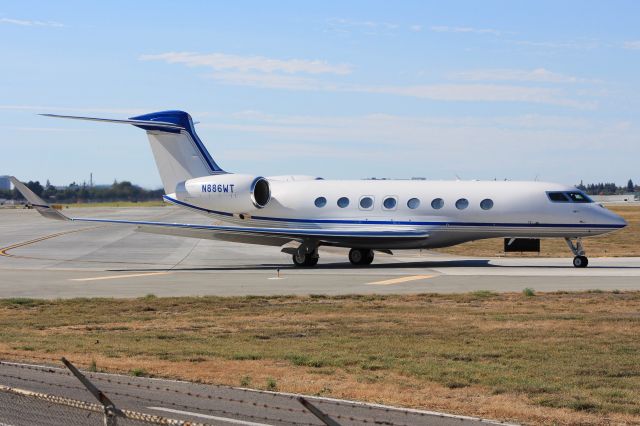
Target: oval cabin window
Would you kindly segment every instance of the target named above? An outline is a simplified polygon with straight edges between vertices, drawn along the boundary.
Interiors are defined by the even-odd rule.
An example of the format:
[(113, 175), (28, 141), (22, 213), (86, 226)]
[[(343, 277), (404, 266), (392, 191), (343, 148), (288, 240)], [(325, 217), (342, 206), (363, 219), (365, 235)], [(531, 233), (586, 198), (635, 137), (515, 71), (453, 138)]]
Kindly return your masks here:
[(432, 208), (438, 210), (436, 209), (441, 209), (444, 205), (444, 200), (441, 198), (435, 198), (431, 203)]
[(493, 207), (494, 203), (491, 199), (485, 199), (481, 201), (480, 206), (483, 210), (489, 210)]
[(391, 210), (396, 208), (397, 202), (396, 198), (392, 197), (387, 197), (383, 202), (383, 207), (388, 210)]
[(468, 200), (464, 198), (460, 198), (462, 199), (457, 200), (455, 204), (456, 208), (460, 210), (463, 210), (467, 208), (469, 204)]
[(337, 204), (340, 208), (346, 208), (349, 204), (349, 199), (346, 197), (342, 197), (338, 199)]
[(360, 207), (363, 209), (367, 210), (372, 208), (373, 204), (373, 200), (371, 197), (365, 196), (367, 197), (362, 197), (360, 200)]

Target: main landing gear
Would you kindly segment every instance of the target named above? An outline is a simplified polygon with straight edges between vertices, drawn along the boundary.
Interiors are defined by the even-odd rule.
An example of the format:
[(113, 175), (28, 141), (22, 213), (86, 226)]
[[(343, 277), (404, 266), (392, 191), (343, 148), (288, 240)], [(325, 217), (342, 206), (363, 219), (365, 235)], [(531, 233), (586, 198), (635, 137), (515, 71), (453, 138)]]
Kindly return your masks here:
[(318, 250), (316, 249), (309, 252), (304, 251), (306, 250), (299, 250), (292, 255), (293, 262), (296, 267), (311, 267), (316, 266), (319, 260)]
[[(309, 242), (304, 242), (297, 248), (293, 248), (289, 247), (282, 249), (283, 252), (291, 255), (293, 262), (296, 267), (313, 267), (317, 265), (319, 260), (318, 247), (317, 243), (311, 241)], [(354, 265), (361, 266), (370, 265), (374, 259), (374, 251), (370, 249), (354, 249), (356, 248), (350, 250), (348, 257), (350, 262)], [(387, 249), (388, 254), (392, 254)]]
[(588, 263), (588, 259), (585, 255), (585, 252), (583, 247), (581, 238), (576, 238), (576, 242), (575, 245), (570, 238), (565, 238), (566, 243), (575, 256), (573, 260), (573, 266), (579, 268), (583, 268), (587, 267)]
[(354, 265), (358, 266), (362, 266), (371, 264), (374, 259), (374, 254), (373, 250), (367, 249), (351, 249), (348, 256), (350, 262)]

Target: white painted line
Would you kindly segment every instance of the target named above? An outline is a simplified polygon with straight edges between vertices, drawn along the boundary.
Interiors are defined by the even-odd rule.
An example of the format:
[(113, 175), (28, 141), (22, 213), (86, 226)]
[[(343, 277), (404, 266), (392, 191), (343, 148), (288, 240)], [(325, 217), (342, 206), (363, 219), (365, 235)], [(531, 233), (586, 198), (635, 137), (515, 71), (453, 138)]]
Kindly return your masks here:
[(96, 277), (84, 278), (70, 279), (70, 281), (75, 281), (79, 282), (92, 281), (106, 280), (115, 279), (127, 278), (140, 277), (150, 276), (163, 275), (170, 274), (171, 272), (166, 271), (164, 272), (158, 272), (144, 273), (132, 274), (122, 275), (108, 276)]
[(426, 279), (434, 277), (436, 275), (415, 275), (413, 276), (408, 276), (397, 278), (380, 281), (372, 282), (366, 284), (368, 285), (391, 285), (396, 284), (413, 281)]
[(266, 279), (270, 280), (281, 280), (286, 278), (283, 277), (271, 277)]
[(243, 425), (248, 426), (272, 426), (268, 424), (246, 421), (223, 417), (214, 416), (192, 412), (173, 409), (161, 407), (146, 407), (149, 409), (171, 413), (185, 415), (224, 422)]

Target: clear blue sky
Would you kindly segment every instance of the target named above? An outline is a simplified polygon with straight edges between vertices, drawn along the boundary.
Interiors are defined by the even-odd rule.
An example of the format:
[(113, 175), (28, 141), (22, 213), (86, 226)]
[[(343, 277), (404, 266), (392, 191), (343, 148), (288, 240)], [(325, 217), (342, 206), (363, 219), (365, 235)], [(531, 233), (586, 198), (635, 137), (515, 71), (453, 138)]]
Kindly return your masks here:
[(132, 127), (41, 118), (37, 113), (58, 113), (122, 118), (164, 109), (184, 109), (193, 115), (198, 132), (217, 162), (228, 171), (266, 175), (307, 174), (330, 178), (397, 177), (423, 176), (432, 179), (539, 179), (565, 183), (640, 180), (640, 2), (634, 1), (470, 1), (466, 2), (388, 1), (240, 1), (218, 2), (108, 1), (102, 2), (0, 1), (0, 173), (58, 184), (86, 181), (92, 171), (98, 184), (127, 179), (147, 187), (160, 187), (160, 181), (143, 131)]

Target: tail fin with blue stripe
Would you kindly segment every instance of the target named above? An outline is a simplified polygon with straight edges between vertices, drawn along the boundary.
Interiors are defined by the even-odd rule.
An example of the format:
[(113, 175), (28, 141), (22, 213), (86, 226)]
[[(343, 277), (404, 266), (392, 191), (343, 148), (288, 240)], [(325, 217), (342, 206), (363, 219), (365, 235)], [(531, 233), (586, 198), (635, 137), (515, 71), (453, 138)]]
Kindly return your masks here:
[(191, 116), (183, 111), (163, 111), (138, 116), (125, 120), (43, 114), (50, 117), (65, 118), (103, 122), (131, 124), (146, 131), (159, 173), (165, 190), (167, 194), (175, 193), (177, 184), (189, 179), (215, 174), (227, 173), (217, 165), (196, 133)]

